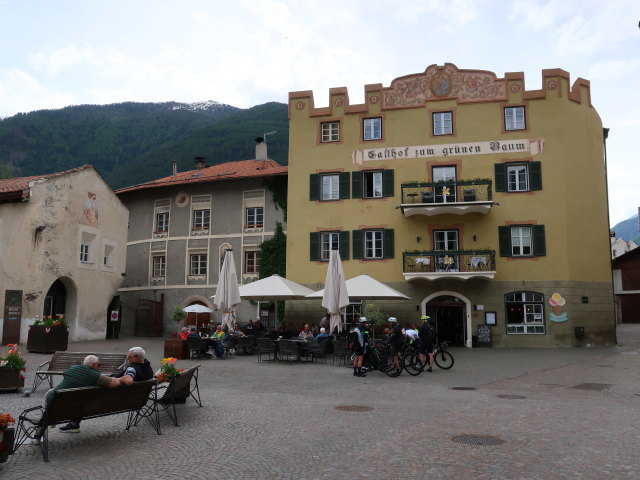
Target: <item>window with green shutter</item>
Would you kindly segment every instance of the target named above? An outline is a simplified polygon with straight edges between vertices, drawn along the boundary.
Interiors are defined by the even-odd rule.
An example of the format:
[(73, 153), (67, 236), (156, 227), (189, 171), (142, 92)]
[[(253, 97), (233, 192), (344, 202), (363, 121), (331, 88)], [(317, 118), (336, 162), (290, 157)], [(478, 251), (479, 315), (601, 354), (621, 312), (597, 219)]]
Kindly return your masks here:
[(544, 225), (517, 225), (512, 226), (498, 226), (499, 240), (499, 248), (500, 256), (511, 257), (517, 258), (518, 257), (545, 256), (546, 252), (545, 232)]
[(353, 258), (358, 259), (375, 260), (379, 259), (394, 258), (394, 229), (364, 229), (362, 230), (355, 230), (352, 232), (353, 240)]

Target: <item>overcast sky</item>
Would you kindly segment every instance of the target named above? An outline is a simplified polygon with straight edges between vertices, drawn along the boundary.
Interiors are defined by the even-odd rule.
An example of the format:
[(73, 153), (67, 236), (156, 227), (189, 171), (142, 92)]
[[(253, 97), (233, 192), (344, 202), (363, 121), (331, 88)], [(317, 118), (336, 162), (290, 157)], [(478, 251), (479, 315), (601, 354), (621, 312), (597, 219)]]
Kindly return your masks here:
[(348, 86), (351, 103), (363, 102), (365, 84), (382, 83), (387, 87), (395, 77), (422, 72), (431, 64), (453, 63), (462, 69), (488, 69), (502, 78), (506, 72), (525, 71), (526, 89), (541, 88), (541, 69), (562, 68), (570, 73), (572, 84), (578, 76), (591, 81), (592, 102), (610, 133), (607, 145), (611, 225), (635, 214), (640, 204), (640, 156), (633, 139), (640, 135), (640, 0), (520, 0), (451, 0), (446, 2), (431, 0), (181, 0), (0, 0), (0, 118), (22, 112), (80, 104), (103, 104), (127, 101), (149, 102), (214, 100), (242, 108), (273, 101), (286, 103), (289, 91), (314, 90), (316, 106), (327, 106), (329, 88)]

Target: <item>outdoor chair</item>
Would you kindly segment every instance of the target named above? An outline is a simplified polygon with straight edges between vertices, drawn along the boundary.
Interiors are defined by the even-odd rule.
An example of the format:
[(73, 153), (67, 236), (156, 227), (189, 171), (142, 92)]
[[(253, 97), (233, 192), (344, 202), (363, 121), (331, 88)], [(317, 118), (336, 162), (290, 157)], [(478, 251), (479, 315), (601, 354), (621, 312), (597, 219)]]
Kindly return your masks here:
[(274, 361), (276, 358), (276, 344), (272, 339), (268, 338), (257, 338), (257, 344), (258, 362), (262, 362), (262, 356), (267, 354), (267, 361)]
[(299, 360), (299, 347), (295, 341), (291, 340), (281, 339), (278, 345), (278, 359), (280, 362), (284, 361), (288, 361), (292, 358), (295, 362)]
[(203, 407), (200, 396), (198, 382), (198, 371), (200, 364), (178, 373), (170, 382), (163, 382), (158, 384), (153, 390), (145, 407), (138, 412), (133, 423), (137, 425), (142, 418), (147, 418), (155, 428), (157, 432), (161, 433), (160, 414), (165, 411), (175, 426), (178, 426), (178, 420), (176, 408), (176, 404), (184, 404), (190, 396), (199, 407)]
[(349, 352), (347, 345), (346, 339), (337, 339), (332, 341), (333, 347), (333, 360), (332, 364), (335, 365), (337, 360), (342, 363), (346, 365), (346, 359)]
[(189, 358), (191, 359), (195, 358), (200, 359), (203, 355), (202, 347), (204, 342), (202, 338), (198, 336), (187, 336), (187, 345), (189, 353)]
[(329, 339), (325, 339), (316, 344), (317, 345), (312, 345), (308, 348), (306, 352), (308, 359), (312, 362), (317, 358), (321, 359), (324, 364), (326, 361), (326, 356), (329, 345)]
[(254, 335), (246, 335), (239, 338), (239, 343), (237, 348), (238, 352), (236, 353), (247, 354), (253, 354), (255, 351), (256, 339)]

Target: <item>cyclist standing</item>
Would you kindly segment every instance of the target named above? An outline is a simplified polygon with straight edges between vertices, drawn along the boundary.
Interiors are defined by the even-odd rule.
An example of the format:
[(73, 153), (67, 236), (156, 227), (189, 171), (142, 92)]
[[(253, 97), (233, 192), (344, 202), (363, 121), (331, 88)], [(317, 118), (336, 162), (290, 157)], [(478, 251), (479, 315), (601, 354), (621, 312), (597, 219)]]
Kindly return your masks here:
[(360, 317), (360, 323), (356, 326), (351, 334), (350, 344), (351, 344), (355, 355), (354, 362), (354, 376), (365, 377), (366, 375), (362, 368), (366, 345), (368, 340), (365, 335), (364, 321), (366, 322), (366, 317)]
[(404, 335), (401, 327), (395, 317), (389, 317), (387, 322), (391, 331), (388, 341), (395, 371), (393, 376), (399, 376), (401, 372), (399, 360), (399, 353), (402, 348), (404, 340)]
[(429, 366), (425, 370), (432, 373), (433, 360), (434, 362), (433, 352), (436, 333), (430, 322), (430, 317), (424, 314), (421, 318), (422, 324), (419, 330), (420, 346), (419, 355), (423, 368), (426, 367), (426, 354), (428, 354), (429, 360)]

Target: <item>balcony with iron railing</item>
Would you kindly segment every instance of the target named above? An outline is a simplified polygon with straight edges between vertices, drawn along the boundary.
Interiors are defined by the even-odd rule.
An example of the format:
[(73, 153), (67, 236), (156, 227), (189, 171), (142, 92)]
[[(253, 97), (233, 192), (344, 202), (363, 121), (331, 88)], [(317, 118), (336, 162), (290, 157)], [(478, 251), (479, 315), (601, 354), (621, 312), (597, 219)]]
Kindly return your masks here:
[(409, 251), (403, 252), (403, 274), (406, 281), (420, 278), (432, 280), (447, 278), (466, 280), (472, 278), (478, 278), (493, 279), (496, 272), (494, 250), (433, 250), (431, 251)]
[(431, 216), (445, 214), (454, 214), (463, 215), (469, 213), (478, 213), (487, 214), (493, 205), (492, 194), (492, 179), (477, 179), (475, 180), (457, 180), (433, 182), (406, 182), (401, 185), (402, 195), (400, 208), (404, 216), (421, 215)]

